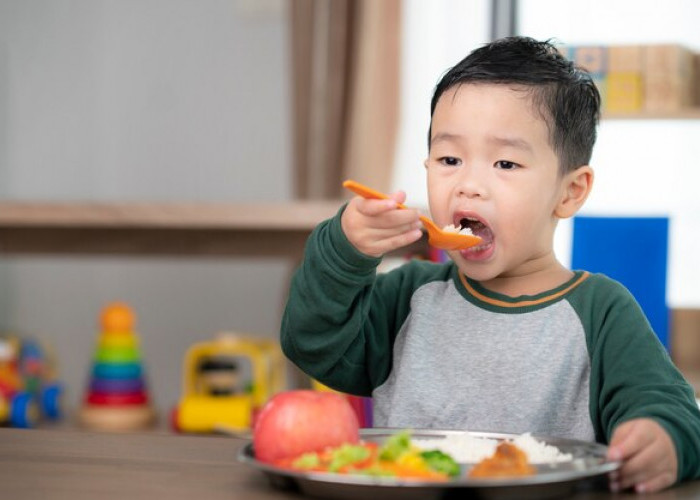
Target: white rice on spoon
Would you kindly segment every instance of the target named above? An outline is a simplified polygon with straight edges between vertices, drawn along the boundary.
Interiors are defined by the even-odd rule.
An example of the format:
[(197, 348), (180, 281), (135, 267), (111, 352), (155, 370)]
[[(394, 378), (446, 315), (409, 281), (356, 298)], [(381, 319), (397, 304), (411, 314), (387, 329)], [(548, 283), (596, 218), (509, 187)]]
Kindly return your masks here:
[(443, 230), (444, 232), (461, 234), (468, 235), (473, 235), (473, 234), (472, 230), (468, 227), (460, 227), (456, 226), (453, 224), (449, 224), (445, 226), (444, 225)]

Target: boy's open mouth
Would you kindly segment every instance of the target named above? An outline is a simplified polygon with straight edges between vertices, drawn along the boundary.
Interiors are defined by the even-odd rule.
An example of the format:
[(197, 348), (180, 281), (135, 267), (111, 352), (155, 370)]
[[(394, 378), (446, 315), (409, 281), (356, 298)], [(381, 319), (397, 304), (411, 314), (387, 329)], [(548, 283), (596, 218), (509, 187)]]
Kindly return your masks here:
[(490, 228), (479, 219), (472, 217), (462, 217), (455, 221), (455, 226), (462, 228), (469, 228), (474, 235), (480, 237), (484, 241), (477, 247), (484, 247), (493, 242), (493, 234)]

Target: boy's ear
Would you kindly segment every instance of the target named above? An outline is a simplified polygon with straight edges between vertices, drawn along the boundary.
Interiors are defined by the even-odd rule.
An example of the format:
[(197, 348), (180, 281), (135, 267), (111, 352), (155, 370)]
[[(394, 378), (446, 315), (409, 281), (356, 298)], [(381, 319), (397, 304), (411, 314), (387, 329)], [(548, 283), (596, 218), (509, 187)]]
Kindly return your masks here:
[(579, 167), (566, 175), (562, 182), (562, 195), (559, 202), (555, 208), (554, 215), (562, 219), (571, 217), (576, 214), (586, 200), (592, 188), (594, 176), (593, 170), (589, 165)]

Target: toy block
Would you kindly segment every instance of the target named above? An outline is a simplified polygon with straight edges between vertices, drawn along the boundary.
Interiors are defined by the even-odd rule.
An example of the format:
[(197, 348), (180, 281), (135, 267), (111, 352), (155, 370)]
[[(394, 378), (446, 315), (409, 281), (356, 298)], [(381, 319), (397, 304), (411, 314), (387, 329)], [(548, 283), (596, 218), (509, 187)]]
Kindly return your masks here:
[(690, 107), (693, 101), (693, 73), (694, 55), (692, 51), (679, 45), (651, 45), (646, 47), (644, 59), (645, 91), (645, 101), (644, 106), (646, 110), (655, 111), (675, 111)]
[(644, 47), (640, 45), (626, 45), (624, 46), (609, 46), (608, 51), (608, 68), (605, 110), (612, 112), (634, 112), (642, 110), (644, 105)]
[(593, 75), (603, 77), (608, 70), (607, 67), (607, 51), (605, 47), (601, 46), (573, 46), (569, 52), (570, 58), (575, 64), (575, 65), (584, 69)]
[(644, 46), (640, 45), (613, 45), (608, 48), (608, 73), (635, 73), (642, 74), (644, 70)]
[(644, 99), (642, 75), (638, 73), (629, 73), (617, 72), (608, 74), (607, 80), (606, 111), (615, 112), (635, 112), (643, 109)]

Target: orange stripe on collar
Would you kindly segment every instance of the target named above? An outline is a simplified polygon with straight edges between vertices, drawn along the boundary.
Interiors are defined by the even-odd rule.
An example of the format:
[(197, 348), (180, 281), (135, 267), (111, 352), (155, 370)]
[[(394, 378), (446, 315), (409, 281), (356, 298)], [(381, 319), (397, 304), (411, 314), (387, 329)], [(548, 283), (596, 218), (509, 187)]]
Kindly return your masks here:
[(590, 272), (584, 272), (577, 280), (567, 287), (553, 294), (534, 300), (526, 300), (515, 302), (509, 302), (497, 299), (491, 298), (475, 290), (469, 283), (464, 274), (459, 273), (459, 277), (462, 283), (470, 294), (482, 301), (489, 304), (497, 306), (510, 308), (536, 305), (557, 299), (579, 285), (590, 276)]

